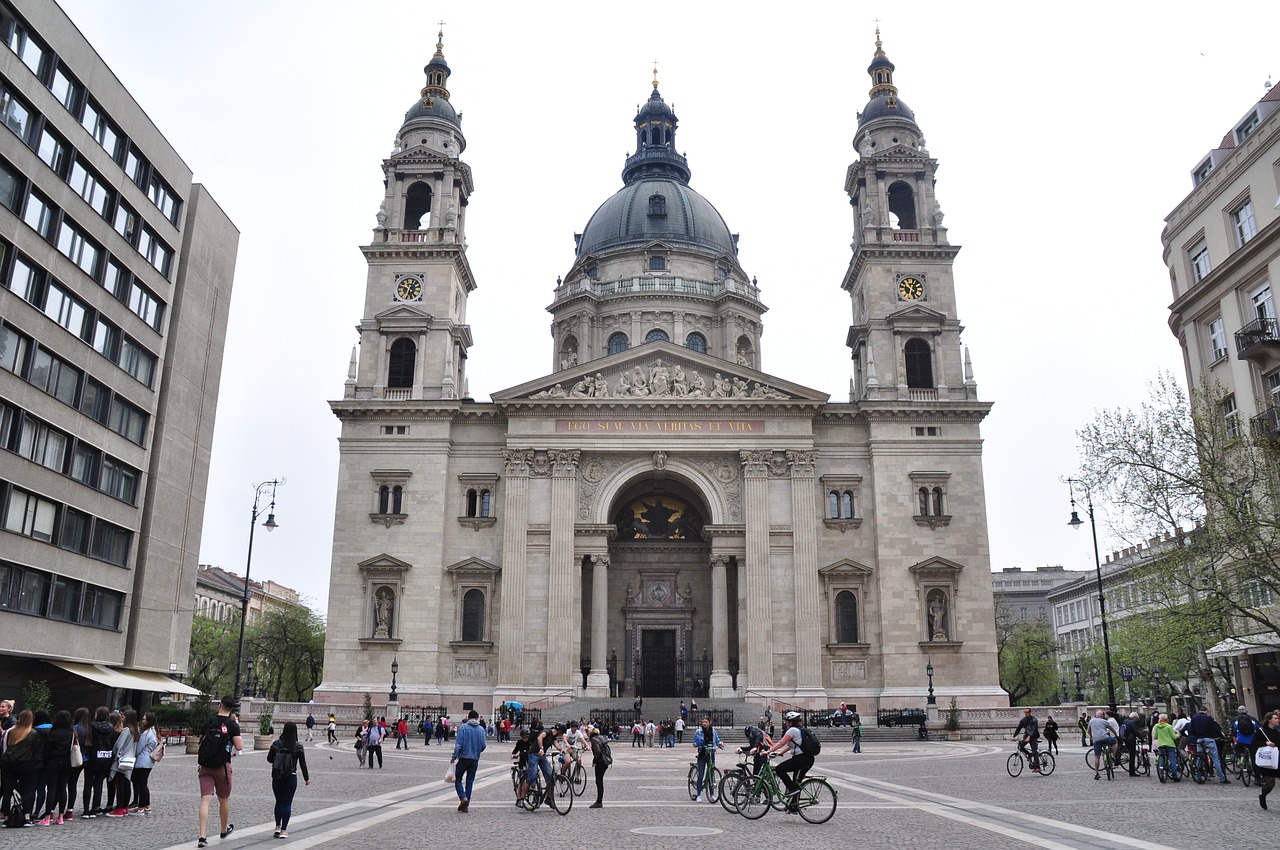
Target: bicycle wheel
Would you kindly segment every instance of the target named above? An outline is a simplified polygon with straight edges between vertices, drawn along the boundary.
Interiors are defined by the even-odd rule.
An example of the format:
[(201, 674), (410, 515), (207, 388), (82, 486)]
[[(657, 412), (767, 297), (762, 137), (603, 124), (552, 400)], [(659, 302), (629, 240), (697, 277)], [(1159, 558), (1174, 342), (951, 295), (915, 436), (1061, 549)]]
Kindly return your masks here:
[(744, 774), (736, 769), (723, 773), (717, 788), (719, 802), (726, 811), (737, 813), (736, 804), (734, 798), (734, 790), (736, 783), (742, 779)]
[(1225, 774), (1233, 776), (1239, 776), (1241, 767), (1238, 757), (1223, 758)]
[(1052, 774), (1056, 766), (1054, 757), (1050, 753), (1044, 752), (1039, 754), (1040, 775), (1047, 776)]
[(585, 769), (580, 762), (574, 766), (571, 776), (573, 791), (576, 796), (580, 796), (584, 793), (587, 786), (587, 775)]
[(769, 810), (772, 799), (771, 786), (761, 777), (741, 781), (735, 790), (735, 801), (738, 812), (748, 819), (759, 819)]
[(1086, 763), (1090, 770), (1097, 772), (1098, 768), (1096, 764), (1096, 759), (1094, 751), (1090, 748), (1085, 754)]
[(1191, 769), (1192, 777), (1196, 784), (1204, 784), (1208, 777), (1208, 773), (1206, 769), (1205, 757), (1197, 755), (1191, 764)]
[(1163, 752), (1157, 757), (1156, 766), (1157, 778), (1161, 784), (1166, 784), (1169, 777), (1167, 756)]
[(1239, 771), (1240, 778), (1243, 784), (1248, 787), (1252, 784), (1254, 777), (1253, 767), (1247, 760), (1247, 756), (1243, 756), (1241, 761)]
[(1145, 750), (1141, 750), (1135, 766), (1136, 771), (1143, 776), (1149, 776), (1151, 771), (1151, 764), (1149, 752)]
[(816, 778), (806, 778), (800, 785), (800, 792), (798, 803), (800, 816), (807, 822), (817, 824), (824, 823), (832, 817), (835, 811), (837, 803), (836, 791), (824, 780)]
[(1007, 772), (1012, 777), (1018, 777), (1022, 772), (1024, 765), (1023, 760), (1019, 752), (1015, 752), (1008, 757), (1007, 764)]
[(689, 799), (695, 801), (698, 795), (697, 785), (698, 769), (696, 764), (691, 764), (688, 774), (688, 780), (687, 780)]
[(704, 782), (703, 789), (706, 801), (713, 803), (719, 799), (718, 794), (719, 785), (722, 779), (722, 775), (721, 771), (713, 766), (709, 765), (706, 771), (706, 778)]
[(549, 802), (553, 809), (563, 816), (568, 814), (572, 807), (574, 798), (573, 786), (569, 778), (560, 773), (554, 777), (554, 792), (550, 797)]
[(1109, 751), (1103, 754), (1104, 763), (1106, 776), (1108, 781), (1114, 780), (1114, 762), (1111, 754)]

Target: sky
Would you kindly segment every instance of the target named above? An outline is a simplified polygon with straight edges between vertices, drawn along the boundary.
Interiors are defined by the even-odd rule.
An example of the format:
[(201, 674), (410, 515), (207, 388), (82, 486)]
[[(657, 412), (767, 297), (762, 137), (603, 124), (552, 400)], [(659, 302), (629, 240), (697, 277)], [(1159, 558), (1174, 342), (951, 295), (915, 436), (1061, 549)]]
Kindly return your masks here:
[[(982, 429), (992, 567), (1094, 566), (1088, 535), (1071, 533), (1066, 477), (1078, 467), (1076, 434), (1099, 410), (1137, 404), (1161, 369), (1183, 376), (1182, 356), (1167, 324), (1171, 291), (1160, 240), (1164, 217), (1191, 191), (1191, 171), (1264, 93), (1268, 74), (1280, 78), (1273, 33), (1260, 4), (1120, 3), (791, 3), (757, 16), (750, 5), (691, 3), (656, 7), (593, 3), (402, 2), (63, 0), (61, 5), (232, 219), (241, 234), (199, 561), (243, 573), (255, 484), (280, 476), (275, 532), (255, 534), (252, 576), (293, 586), (323, 612), (327, 600), (340, 429), (326, 402), (341, 398), (368, 272), (358, 246), (369, 241), (383, 193), (381, 164), (419, 91), (442, 18), (452, 104), (460, 111), (476, 187), (468, 211), (468, 256), (479, 286), (469, 300), (471, 395), (478, 400), (552, 371), (549, 305), (556, 280), (573, 262), (574, 238), (598, 206), (621, 187), (620, 168), (634, 146), (632, 116), (649, 94), (655, 60), (663, 96), (680, 118), (676, 146), (690, 158), (691, 186), (715, 205), (740, 240), (740, 259), (769, 307), (761, 347), (763, 370), (847, 401), (851, 362), (845, 340), (852, 308), (840, 284), (851, 255), (852, 213), (843, 185), (859, 110), (866, 104), (877, 17), (901, 99), (911, 107), (939, 168), (936, 190), (953, 244), (964, 246), (954, 266), (958, 305), (981, 399), (995, 404)], [(1099, 505), (1103, 553), (1120, 546)]]

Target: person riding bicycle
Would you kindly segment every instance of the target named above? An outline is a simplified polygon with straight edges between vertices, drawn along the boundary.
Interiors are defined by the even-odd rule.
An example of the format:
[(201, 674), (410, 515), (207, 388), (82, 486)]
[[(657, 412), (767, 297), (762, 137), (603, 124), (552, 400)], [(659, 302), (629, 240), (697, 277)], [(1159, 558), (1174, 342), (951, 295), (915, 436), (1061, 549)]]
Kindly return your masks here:
[[(695, 802), (703, 802), (703, 781), (710, 780), (709, 769), (714, 766), (713, 750), (724, 746), (713, 727), (712, 722), (709, 716), (705, 716), (701, 719), (699, 729), (695, 732), (693, 744), (697, 750), (697, 775), (696, 790), (697, 794)], [(708, 802), (712, 795), (708, 786)]]
[(1168, 765), (1167, 769), (1174, 782), (1180, 782), (1177, 753), (1178, 743), (1178, 734), (1174, 727), (1169, 722), (1168, 714), (1161, 714), (1158, 721), (1152, 729), (1152, 739), (1159, 747), (1162, 756)]
[(1223, 733), (1221, 727), (1202, 707), (1192, 718), (1188, 728), (1190, 737), (1195, 740), (1197, 751), (1207, 751), (1221, 784), (1229, 784), (1230, 780), (1225, 776), (1216, 739), (1223, 738)]
[(1140, 740), (1140, 731), (1139, 716), (1137, 712), (1131, 712), (1121, 728), (1121, 740), (1128, 754), (1128, 774), (1136, 777), (1136, 758)]
[(1245, 706), (1238, 706), (1237, 715), (1232, 724), (1235, 742), (1234, 753), (1238, 757), (1242, 754), (1251, 753), (1251, 746), (1254, 742), (1257, 734), (1259, 723), (1248, 712)]
[[(522, 727), (519, 731), (519, 735), (511, 753), (512, 760), (516, 763), (517, 775), (523, 777), (527, 776), (527, 755), (532, 742), (529, 727)], [(517, 802), (523, 799), (526, 782), (522, 782), (517, 797)]]
[(544, 799), (549, 802), (554, 792), (554, 781), (552, 765), (553, 751), (557, 749), (557, 739), (560, 733), (559, 726), (551, 726), (532, 738), (528, 748), (527, 763), (528, 767), (525, 781), (521, 785), (519, 797), (523, 799), (526, 795), (530, 786), (536, 782), (537, 774), (541, 772), (545, 782)]
[(1025, 736), (1020, 748), (1027, 743), (1030, 747), (1030, 763), (1032, 772), (1039, 772), (1040, 768), (1038, 749), (1040, 735), (1038, 719), (1034, 716), (1030, 708), (1025, 708), (1024, 714), (1014, 731), (1013, 740), (1017, 741), (1021, 733)]
[(797, 711), (790, 711), (783, 716), (788, 726), (782, 737), (768, 750), (769, 754), (786, 752), (791, 756), (774, 770), (776, 776), (784, 782), (788, 796), (787, 811), (793, 813), (798, 812), (799, 784), (814, 763), (814, 757), (803, 752), (802, 748), (803, 736), (800, 725), (803, 716)]
[(748, 724), (743, 730), (748, 742), (746, 746), (738, 748), (738, 753), (745, 753), (753, 756), (753, 775), (758, 775), (767, 760), (767, 750), (773, 743), (759, 726)]
[(1110, 750), (1114, 757), (1118, 741), (1117, 740), (1103, 710), (1098, 710), (1094, 718), (1089, 721), (1088, 731), (1091, 738), (1094, 757), (1095, 779), (1100, 779), (1099, 772), (1103, 764), (1102, 759), (1102, 752), (1104, 747)]

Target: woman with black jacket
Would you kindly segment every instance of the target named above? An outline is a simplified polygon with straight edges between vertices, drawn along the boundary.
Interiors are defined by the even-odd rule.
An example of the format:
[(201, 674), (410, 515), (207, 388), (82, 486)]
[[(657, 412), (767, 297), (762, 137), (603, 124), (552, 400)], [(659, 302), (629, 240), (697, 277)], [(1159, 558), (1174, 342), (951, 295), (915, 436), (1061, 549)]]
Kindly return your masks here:
[[(77, 745), (80, 749), (82, 764), (78, 767), (71, 767), (67, 785), (68, 797), (68, 806), (65, 819), (70, 820), (74, 818), (75, 803), (78, 795), (79, 781), (90, 761), (90, 727), (91, 713), (87, 707), (80, 707), (74, 714), (72, 729)], [(83, 806), (86, 813), (89, 808), (90, 784), (86, 778)]]
[(297, 788), (296, 770), (300, 767), (307, 786), (310, 782), (303, 744), (299, 742), (296, 722), (290, 721), (285, 723), (280, 738), (273, 742), (267, 754), (267, 761), (272, 764), (272, 789), (275, 796), (275, 813), (276, 828), (274, 834), (276, 838), (288, 838), (287, 832), (292, 810), (292, 804)]
[[(68, 807), (68, 795), (71, 770), (70, 758), (74, 735), (69, 711), (61, 710), (53, 717), (50, 730), (45, 734), (43, 780), (46, 786), (45, 809), (39, 825), (46, 826), (52, 823), (63, 824)], [(70, 806), (74, 809), (74, 799)]]

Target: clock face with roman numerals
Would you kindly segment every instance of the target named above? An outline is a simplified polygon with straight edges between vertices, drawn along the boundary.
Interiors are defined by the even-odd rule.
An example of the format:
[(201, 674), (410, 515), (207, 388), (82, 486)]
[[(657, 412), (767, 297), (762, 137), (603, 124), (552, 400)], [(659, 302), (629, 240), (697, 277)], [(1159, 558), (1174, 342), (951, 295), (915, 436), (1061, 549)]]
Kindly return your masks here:
[(925, 290), (923, 281), (919, 278), (912, 275), (901, 277), (898, 284), (898, 295), (900, 299), (908, 301), (918, 300), (924, 297)]
[(411, 275), (405, 275), (398, 279), (395, 290), (395, 295), (398, 301), (416, 301), (421, 299), (423, 286), (421, 278)]

